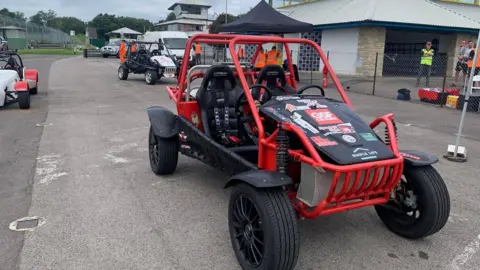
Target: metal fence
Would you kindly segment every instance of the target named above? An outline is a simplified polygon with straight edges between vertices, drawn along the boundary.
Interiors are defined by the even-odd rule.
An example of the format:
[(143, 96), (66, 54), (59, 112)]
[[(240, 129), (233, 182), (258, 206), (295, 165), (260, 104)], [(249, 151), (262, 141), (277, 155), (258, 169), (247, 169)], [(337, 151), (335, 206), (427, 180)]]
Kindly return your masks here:
[[(329, 61), (343, 86), (347, 91), (395, 99), (402, 101), (423, 103), (441, 107), (462, 108), (469, 70), (466, 63), (458, 63), (456, 57), (445, 54), (440, 54), (433, 57), (432, 65), (420, 65), (420, 54), (398, 54), (376, 53), (368, 57), (362, 57), (352, 53), (345, 53), (330, 51), (326, 51)], [(307, 65), (297, 60), (301, 81), (310, 83), (323, 84), (322, 63), (311, 66), (316, 61), (306, 59)], [(480, 96), (476, 97), (475, 92), (470, 101), (468, 112), (479, 112)], [(329, 86), (333, 86), (331, 76), (328, 77)]]
[(72, 39), (70, 35), (57, 29), (52, 28), (43, 26), (40, 26), (36, 24), (0, 15), (0, 27), (17, 27), (26, 30), (26, 41), (30, 44), (63, 44), (72, 43)]

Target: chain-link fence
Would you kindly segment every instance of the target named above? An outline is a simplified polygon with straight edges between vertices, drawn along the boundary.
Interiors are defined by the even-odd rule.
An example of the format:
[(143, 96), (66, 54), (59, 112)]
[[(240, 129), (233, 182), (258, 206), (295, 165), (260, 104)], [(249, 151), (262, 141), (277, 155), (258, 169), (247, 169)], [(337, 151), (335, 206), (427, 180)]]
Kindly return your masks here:
[[(347, 91), (395, 99), (407, 102), (416, 102), (451, 108), (462, 109), (467, 80), (470, 72), (467, 63), (460, 62), (453, 56), (445, 54), (434, 55), (431, 63), (421, 64), (421, 54), (413, 54), (371, 53), (361, 57), (356, 53), (347, 53), (331, 51), (326, 51), (329, 62), (343, 86)], [(302, 56), (300, 52), (292, 51), (293, 60), (297, 63), (300, 75), (300, 82), (322, 84), (324, 80), (322, 71), (323, 65), (316, 55)], [(477, 98), (474, 92), (467, 109), (471, 112), (479, 112), (480, 94)], [(332, 79), (328, 75), (328, 86), (333, 86)], [(479, 74), (477, 69), (474, 74)]]
[(30, 46), (54, 46), (65, 47), (72, 43), (72, 39), (70, 35), (59, 30), (48, 27), (42, 26), (25, 21), (12, 18), (0, 15), (0, 35), (5, 35), (9, 42), (9, 47), (16, 49), (24, 49)]

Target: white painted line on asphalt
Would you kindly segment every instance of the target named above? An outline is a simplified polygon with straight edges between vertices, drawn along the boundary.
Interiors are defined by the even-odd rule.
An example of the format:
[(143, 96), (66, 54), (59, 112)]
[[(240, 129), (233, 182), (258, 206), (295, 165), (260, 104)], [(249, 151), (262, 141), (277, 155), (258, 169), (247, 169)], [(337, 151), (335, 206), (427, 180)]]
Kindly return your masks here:
[[(46, 219), (41, 217), (36, 216), (33, 216), (29, 217), (24, 217), (16, 220), (9, 225), (9, 229), (13, 231), (32, 231), (41, 226), (45, 223)], [(18, 223), (24, 221), (32, 221), (34, 220), (38, 220), (38, 224), (34, 227), (30, 228), (17, 228)]]
[(480, 247), (480, 236), (479, 234), (476, 238), (465, 247), (463, 252), (455, 257), (452, 261), (448, 266), (447, 269), (452, 270), (460, 270), (463, 265), (476, 253)]
[(104, 157), (104, 159), (108, 160), (114, 163), (114, 164), (123, 163), (128, 163), (129, 161), (127, 159), (119, 157), (117, 157), (113, 155), (109, 154), (105, 154)]
[(51, 126), (54, 124), (50, 123), (40, 123), (35, 125), (38, 127), (42, 127)]
[(111, 147), (110, 152), (113, 153), (117, 153), (122, 152), (124, 151), (135, 147), (139, 145), (136, 143), (126, 143), (128, 144), (120, 145), (119, 145)]
[(123, 130), (114, 131), (114, 133), (127, 132), (140, 130), (145, 129), (151, 128), (148, 126), (146, 127), (141, 127), (129, 129)]
[(63, 164), (63, 160), (60, 157), (60, 155), (45, 155), (47, 156), (37, 157), (38, 163), (36, 170), (36, 174), (41, 177), (39, 181), (42, 184), (49, 184), (50, 182), (68, 174), (68, 173), (62, 171), (58, 168)]

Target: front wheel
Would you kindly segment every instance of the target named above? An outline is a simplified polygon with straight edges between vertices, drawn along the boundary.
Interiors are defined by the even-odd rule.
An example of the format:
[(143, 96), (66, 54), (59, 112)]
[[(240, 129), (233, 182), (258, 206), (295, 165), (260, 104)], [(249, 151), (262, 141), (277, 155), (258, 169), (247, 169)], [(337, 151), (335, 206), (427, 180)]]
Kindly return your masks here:
[(437, 232), (443, 228), (447, 221), (450, 213), (450, 197), (446, 186), (442, 178), (432, 165), (418, 167), (406, 166), (404, 170), (404, 176), (395, 191), (395, 199), (384, 205), (376, 205), (375, 210), (382, 221), (392, 232), (409, 239), (417, 239), (429, 236)]
[(120, 80), (127, 80), (129, 72), (130, 71), (122, 66), (121, 65), (118, 69), (118, 76)]
[(149, 156), (151, 168), (154, 173), (158, 175), (165, 175), (170, 174), (174, 172), (177, 166), (178, 160), (178, 151), (179, 145), (177, 136), (170, 138), (165, 139), (155, 135), (152, 127), (150, 127), (149, 134)]
[(297, 221), (295, 213), (290, 201), (282, 188), (257, 189), (247, 184), (242, 183), (234, 187), (230, 199), (228, 213), (228, 219), (231, 242), (237, 259), (243, 269), (273, 269), (284, 270), (293, 269), (296, 264), (299, 252), (299, 237)]
[(157, 72), (154, 70), (147, 70), (145, 74), (145, 80), (148, 85), (155, 85), (158, 78), (157, 76)]
[(26, 92), (19, 92), (18, 95), (18, 101), (20, 109), (29, 109), (30, 107), (30, 94), (27, 90)]

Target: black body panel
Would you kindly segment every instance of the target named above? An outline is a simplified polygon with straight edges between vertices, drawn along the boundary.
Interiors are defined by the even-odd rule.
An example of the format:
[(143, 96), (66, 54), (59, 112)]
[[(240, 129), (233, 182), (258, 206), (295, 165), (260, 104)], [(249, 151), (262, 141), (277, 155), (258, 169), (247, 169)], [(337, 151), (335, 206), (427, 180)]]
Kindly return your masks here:
[(340, 165), (347, 165), (395, 158), (393, 152), (378, 137), (372, 129), (357, 115), (353, 112), (349, 106), (343, 103), (317, 95), (290, 95), (274, 97), (261, 107), (261, 112), (278, 122), (291, 122), (303, 130), (314, 146), (319, 152), (322, 157), (325, 157)]
[(404, 162), (406, 165), (415, 166), (425, 166), (433, 164), (437, 162), (438, 162), (438, 158), (436, 156), (429, 154), (417, 151), (411, 150), (403, 150), (399, 152), (403, 157), (404, 158)]
[(167, 109), (159, 106), (153, 106), (146, 109), (147, 113), (155, 134), (161, 138), (170, 138), (178, 134), (178, 124), (177, 117), (174, 113)]
[[(213, 167), (216, 167), (230, 175), (235, 175), (247, 171), (259, 169), (256, 166), (231, 150), (216, 142), (207, 136), (199, 129), (180, 115), (178, 119), (179, 136), (180, 148), (180, 152), (185, 155), (199, 160)], [(233, 148), (235, 151), (244, 149), (249, 150), (252, 146), (240, 146), (242, 147)]]
[(274, 171), (258, 170), (249, 171), (235, 175), (230, 178), (225, 186), (226, 189), (238, 181), (247, 183), (255, 187), (260, 188), (265, 188), (278, 187), (293, 184), (292, 179), (288, 175)]

